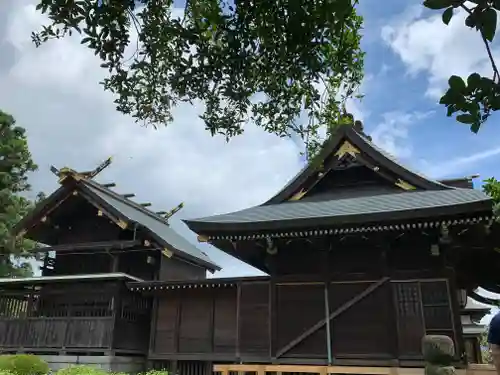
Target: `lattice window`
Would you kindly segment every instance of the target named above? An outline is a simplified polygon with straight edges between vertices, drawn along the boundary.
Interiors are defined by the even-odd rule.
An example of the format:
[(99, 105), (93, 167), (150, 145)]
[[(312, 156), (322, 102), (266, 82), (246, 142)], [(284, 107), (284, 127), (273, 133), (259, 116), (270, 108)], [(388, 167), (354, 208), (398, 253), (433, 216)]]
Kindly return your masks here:
[(452, 315), (452, 311), (447, 280), (444, 279), (440, 280), (423, 280), (416, 282), (395, 282), (393, 286), (397, 311), (400, 356), (411, 356), (420, 355), (420, 344), (422, 337), (426, 334), (439, 334), (446, 335), (456, 340)]

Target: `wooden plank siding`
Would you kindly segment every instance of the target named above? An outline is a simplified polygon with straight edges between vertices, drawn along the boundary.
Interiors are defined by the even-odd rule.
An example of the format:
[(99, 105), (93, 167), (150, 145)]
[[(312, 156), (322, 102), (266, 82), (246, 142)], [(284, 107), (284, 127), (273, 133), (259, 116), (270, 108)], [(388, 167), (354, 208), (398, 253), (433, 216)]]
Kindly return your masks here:
[(330, 336), (332, 363), (343, 364), (369, 363), (390, 364), (401, 361), (421, 361), (420, 342), (424, 334), (436, 333), (449, 335), (456, 341), (462, 337), (455, 333), (448, 280), (444, 278), (436, 279), (394, 280), (387, 277), (373, 280), (329, 281), (327, 290), (330, 325), (326, 324), (325, 297), (325, 281), (294, 282), (272, 279), (252, 281), (241, 280), (226, 284), (201, 284), (157, 291), (157, 320), (152, 330), (154, 336), (148, 357), (154, 360), (196, 361), (242, 363), (257, 363), (326, 365), (329, 357), (327, 340)]
[(80, 351), (103, 352), (116, 352), (146, 354), (148, 346), (151, 300), (126, 289), (124, 282), (102, 282), (96, 283), (83, 283), (49, 284), (38, 289), (4, 290), (0, 295), (0, 352), (15, 352), (19, 351), (40, 352), (76, 352)]

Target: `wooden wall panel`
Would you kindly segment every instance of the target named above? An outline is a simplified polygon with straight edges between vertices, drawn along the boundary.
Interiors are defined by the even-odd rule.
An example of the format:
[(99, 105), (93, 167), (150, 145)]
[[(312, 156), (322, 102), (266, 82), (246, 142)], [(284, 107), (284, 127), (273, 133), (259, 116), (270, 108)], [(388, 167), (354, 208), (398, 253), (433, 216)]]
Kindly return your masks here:
[[(323, 283), (305, 284), (300, 285), (288, 284), (277, 285), (276, 295), (277, 303), (277, 316), (276, 320), (277, 328), (277, 348), (278, 352), (293, 340), (301, 335), (325, 317), (324, 290), (325, 287)], [(324, 326), (282, 355), (283, 357), (320, 358), (327, 358), (326, 330)]]
[(212, 289), (193, 289), (189, 290), (183, 289), (182, 312), (180, 319), (179, 336), (179, 352), (184, 353), (208, 353), (212, 351), (213, 302)]
[(175, 257), (169, 258), (161, 255), (160, 261), (161, 265), (160, 266), (159, 281), (186, 280), (197, 280), (206, 278), (206, 270), (202, 267), (193, 265), (183, 261)]
[[(335, 358), (350, 358), (360, 355), (370, 358), (385, 358), (391, 356), (393, 348), (393, 337), (396, 328), (391, 316), (392, 303), (390, 285), (386, 282), (341, 313), (331, 321), (332, 343), (332, 350)], [(330, 311), (333, 312), (374, 284), (371, 282), (361, 283), (332, 283), (330, 300), (331, 304)]]
[(155, 353), (175, 353), (177, 350), (177, 334), (176, 330), (178, 319), (178, 313), (180, 313), (180, 296), (177, 291), (173, 291), (160, 296), (157, 305), (157, 313), (154, 343), (152, 350)]
[(237, 325), (237, 305), (236, 301), (237, 297), (237, 287), (230, 287), (228, 288), (214, 289), (214, 312), (213, 335), (213, 344), (215, 353), (226, 354), (236, 354)]
[(269, 285), (267, 281), (263, 283), (241, 283), (241, 299), (239, 313), (239, 342), (241, 356), (247, 355), (252, 356), (269, 356), (270, 329), (269, 324)]

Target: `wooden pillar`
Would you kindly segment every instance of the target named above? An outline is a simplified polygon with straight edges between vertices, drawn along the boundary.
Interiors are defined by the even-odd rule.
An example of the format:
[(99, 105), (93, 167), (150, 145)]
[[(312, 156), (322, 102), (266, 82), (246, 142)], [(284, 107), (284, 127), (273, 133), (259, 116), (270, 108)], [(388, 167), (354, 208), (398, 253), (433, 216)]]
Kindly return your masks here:
[(150, 330), (148, 349), (148, 352), (150, 355), (155, 352), (156, 335), (157, 329), (158, 303), (158, 295), (154, 294), (153, 297), (151, 309)]
[(271, 360), (271, 362), (276, 363), (277, 341), (277, 311), (276, 288), (276, 276), (271, 276), (269, 283), (269, 314), (268, 318), (269, 330), (269, 353)]
[(240, 340), (240, 329), (241, 329), (240, 325), (240, 321), (241, 309), (240, 310), (241, 302), (241, 282), (237, 282), (237, 289), (236, 294), (237, 292), (236, 301), (236, 322), (235, 355), (236, 359), (239, 363), (241, 361)]
[(176, 294), (177, 305), (176, 322), (175, 321), (174, 337), (175, 353), (179, 353), (179, 349), (180, 331), (181, 327), (182, 307), (182, 295), (178, 290)]
[(330, 271), (331, 251), (332, 245), (329, 241), (327, 236), (327, 242), (323, 244), (324, 249), (323, 260), (323, 271), (322, 269), (323, 276), (322, 278), (324, 282), (324, 300), (325, 316), (326, 344), (328, 365), (332, 365), (334, 361), (332, 349), (332, 327), (333, 323), (330, 317), (331, 312), (330, 305), (330, 298), (331, 278), (332, 276)]
[[(389, 278), (387, 298), (387, 303), (389, 307), (390, 320), (393, 324), (393, 329), (387, 332), (392, 332), (392, 350), (393, 362), (391, 365), (394, 367), (399, 367), (399, 328), (397, 314), (397, 310), (398, 306), (394, 292), (394, 289)], [(382, 276), (391, 278), (391, 271), (389, 261), (389, 253), (391, 249), (390, 240), (387, 235), (382, 240), (382, 244), (389, 244), (387, 245), (382, 245), (381, 252), (381, 262)]]
[(117, 282), (111, 297), (112, 319), (111, 328), (111, 332), (113, 332), (109, 349), (110, 349), (111, 353), (113, 352), (115, 347), (116, 347), (117, 339), (116, 335), (120, 330), (119, 324), (121, 317), (122, 296), (125, 291), (125, 286), (121, 282)]
[(111, 273), (117, 273), (119, 270), (119, 255), (118, 253), (112, 254), (110, 252), (111, 260)]

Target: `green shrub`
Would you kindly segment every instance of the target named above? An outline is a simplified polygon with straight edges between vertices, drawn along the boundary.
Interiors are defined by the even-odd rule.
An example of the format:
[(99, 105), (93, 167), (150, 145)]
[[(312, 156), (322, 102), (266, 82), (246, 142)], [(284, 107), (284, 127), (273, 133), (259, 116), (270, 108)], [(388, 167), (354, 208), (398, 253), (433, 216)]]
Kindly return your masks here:
[(58, 370), (55, 374), (56, 375), (108, 375), (110, 374), (106, 371), (102, 369), (90, 366), (78, 365), (76, 366), (72, 366), (62, 369)]
[(8, 373), (12, 373), (16, 375), (46, 375), (49, 371), (49, 367), (47, 363), (40, 358), (34, 355), (22, 354), (17, 355), (0, 355), (0, 371), (3, 373), (0, 375), (8, 375)]
[(166, 370), (150, 370), (144, 373), (138, 374), (141, 375), (169, 375), (169, 372)]

